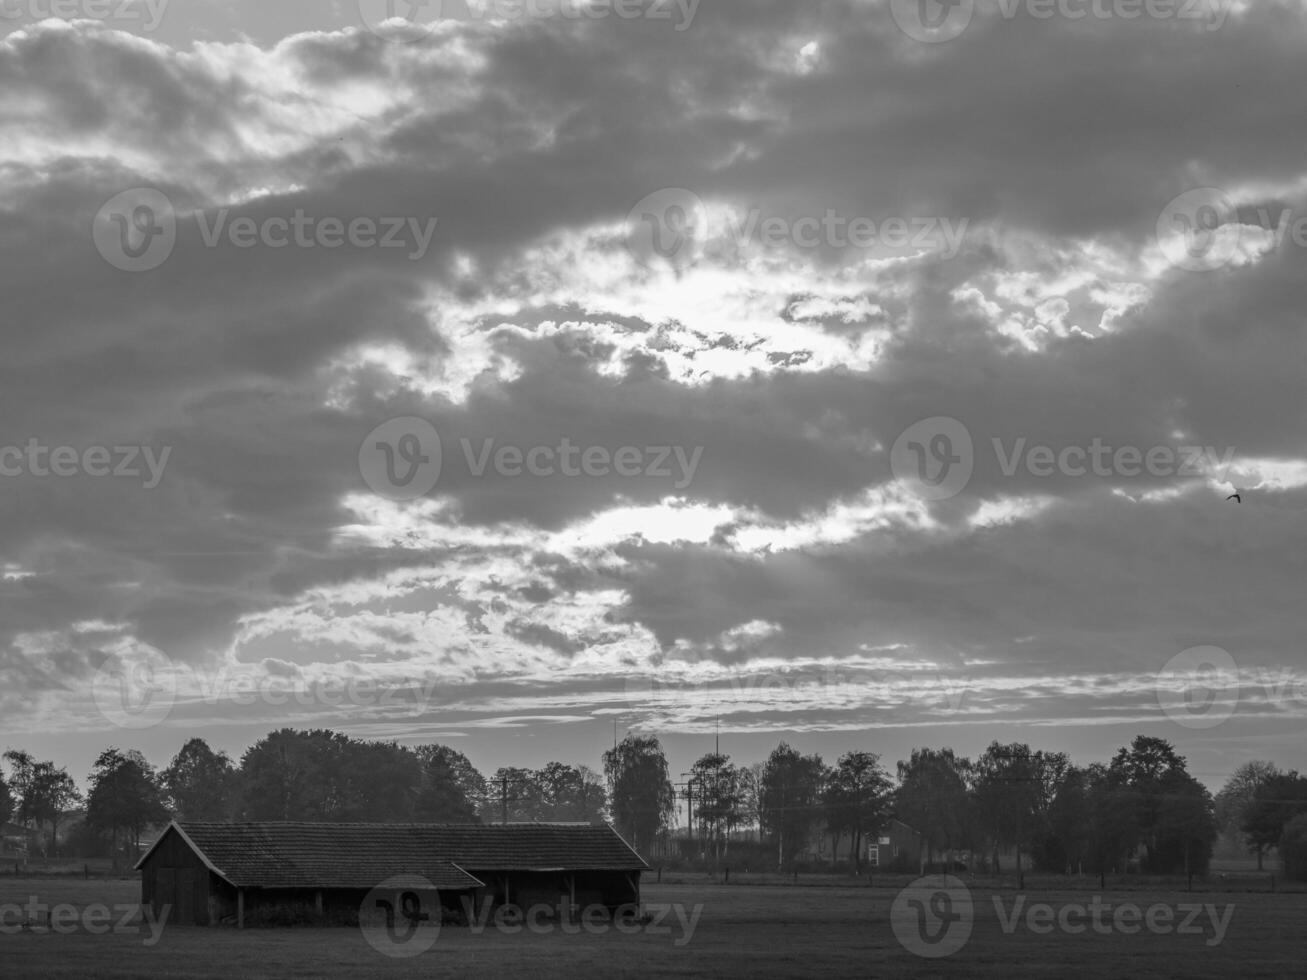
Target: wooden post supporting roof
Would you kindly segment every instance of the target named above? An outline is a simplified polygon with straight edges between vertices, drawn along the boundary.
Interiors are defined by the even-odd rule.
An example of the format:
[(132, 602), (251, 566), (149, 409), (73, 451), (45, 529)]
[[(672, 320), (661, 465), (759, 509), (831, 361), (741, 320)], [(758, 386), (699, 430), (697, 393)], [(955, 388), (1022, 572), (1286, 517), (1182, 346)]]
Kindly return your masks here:
[(238, 929), (243, 929), (244, 925), (244, 889), (237, 888), (237, 925)]

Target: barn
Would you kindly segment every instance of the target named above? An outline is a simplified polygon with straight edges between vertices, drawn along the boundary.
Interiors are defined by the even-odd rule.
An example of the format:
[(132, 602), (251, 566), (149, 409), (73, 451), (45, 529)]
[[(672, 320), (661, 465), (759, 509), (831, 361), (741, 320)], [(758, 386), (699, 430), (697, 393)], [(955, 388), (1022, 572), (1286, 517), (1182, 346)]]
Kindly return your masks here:
[(640, 902), (640, 875), (649, 867), (611, 826), (604, 824), (534, 824), (468, 825), (172, 822), (135, 866), (142, 876), (142, 903), (158, 914), (168, 905), (170, 924), (201, 925), (268, 923), (309, 920), (338, 921), (354, 916), (376, 890), (402, 879), (406, 895), (415, 892), (427, 916), (436, 908), (456, 916), (470, 899), (474, 908), (512, 906), (526, 909), (542, 904), (564, 915), (599, 904), (612, 913)]

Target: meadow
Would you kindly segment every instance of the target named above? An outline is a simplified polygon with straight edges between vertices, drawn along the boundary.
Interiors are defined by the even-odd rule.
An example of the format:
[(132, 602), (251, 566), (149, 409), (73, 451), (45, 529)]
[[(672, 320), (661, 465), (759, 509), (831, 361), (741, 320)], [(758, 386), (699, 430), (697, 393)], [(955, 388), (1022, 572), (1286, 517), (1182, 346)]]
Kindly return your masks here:
[[(164, 927), (150, 946), (151, 932), (136, 917), (125, 932), (114, 913), (107, 933), (95, 936), (76, 923), (60, 932), (6, 928), (0, 935), (0, 977), (93, 980), (105, 978), (366, 978), (495, 977), (499, 980), (585, 973), (606, 977), (885, 977), (1069, 977), (1281, 978), (1300, 975), (1307, 946), (1307, 893), (1220, 889), (1219, 880), (1191, 893), (1172, 887), (1096, 889), (1096, 881), (1058, 888), (1059, 879), (1028, 881), (1023, 900), (1011, 885), (971, 881), (975, 921), (966, 945), (949, 957), (930, 961), (905, 950), (891, 925), (890, 909), (901, 882), (886, 879), (870, 887), (834, 878), (792, 881), (714, 883), (703, 876), (669, 877), (645, 887), (645, 905), (662, 919), (630, 934), (552, 928), (508, 934), (447, 926), (433, 931), (431, 949), (411, 959), (390, 958), (372, 947), (358, 928), (245, 929)], [(27, 878), (0, 877), (0, 907), (27, 904), (33, 895), (46, 905), (129, 907), (139, 900), (139, 884), (135, 879)], [(1104, 904), (1177, 908), (1167, 935), (1134, 925), (1135, 931), (1062, 930), (1056, 923), (1060, 912), (1072, 928), (1085, 920), (1065, 917), (1064, 909), (1085, 907), (1095, 897)], [(1196, 913), (1188, 935), (1175, 932), (1189, 906), (1211, 906), (1227, 918), (1219, 934), (1206, 912)], [(1053, 909), (1045, 919), (1030, 908), (1043, 902)]]

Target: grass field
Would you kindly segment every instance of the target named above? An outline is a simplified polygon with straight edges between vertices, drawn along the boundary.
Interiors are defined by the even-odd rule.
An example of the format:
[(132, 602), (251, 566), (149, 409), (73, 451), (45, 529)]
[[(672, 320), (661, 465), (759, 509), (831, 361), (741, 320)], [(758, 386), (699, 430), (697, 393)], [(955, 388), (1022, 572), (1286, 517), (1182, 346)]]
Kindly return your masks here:
[[(890, 908), (898, 889), (891, 887), (724, 885), (685, 880), (645, 887), (646, 906), (679, 905), (683, 918), (668, 914), (662, 926), (623, 936), (609, 928), (603, 935), (523, 932), (513, 935), (451, 927), (432, 931), (432, 949), (410, 960), (380, 955), (356, 929), (243, 930), (165, 927), (156, 945), (146, 946), (149, 930), (92, 935), (75, 926), (67, 933), (28, 931), (0, 934), (0, 977), (94, 980), (101, 978), (343, 978), (494, 977), (499, 980), (585, 973), (606, 977), (888, 977), (1065, 977), (1282, 978), (1301, 975), (1307, 944), (1307, 895), (1240, 891), (1105, 891), (1103, 903), (1233, 906), (1222, 942), (1209, 946), (1215, 934), (1205, 914), (1195, 924), (1204, 934), (1100, 934), (1088, 928), (1077, 934), (1031, 932), (1024, 919), (1010, 935), (1003, 930), (1003, 918), (1012, 919), (1016, 891), (971, 885), (976, 919), (968, 943), (957, 953), (943, 960), (925, 960), (903, 949), (890, 923)], [(130, 906), (138, 900), (138, 883), (132, 880), (0, 879), (0, 904), (26, 905), (32, 895), (47, 904)], [(1096, 893), (1092, 888), (1047, 890), (1032, 883), (1025, 902), (1046, 902), (1056, 910), (1086, 903)], [(685, 927), (697, 910), (694, 929)]]

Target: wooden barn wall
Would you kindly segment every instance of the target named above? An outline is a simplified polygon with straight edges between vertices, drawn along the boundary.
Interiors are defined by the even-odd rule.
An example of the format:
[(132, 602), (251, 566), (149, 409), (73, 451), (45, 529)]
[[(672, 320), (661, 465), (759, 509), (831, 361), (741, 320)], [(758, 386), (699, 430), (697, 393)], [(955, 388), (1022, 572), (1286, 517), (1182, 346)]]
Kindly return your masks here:
[(142, 866), (142, 904), (151, 906), (156, 915), (161, 915), (164, 906), (170, 906), (167, 923), (179, 925), (208, 925), (212, 920), (210, 901), (213, 876), (203, 861), (175, 831), (169, 830)]

